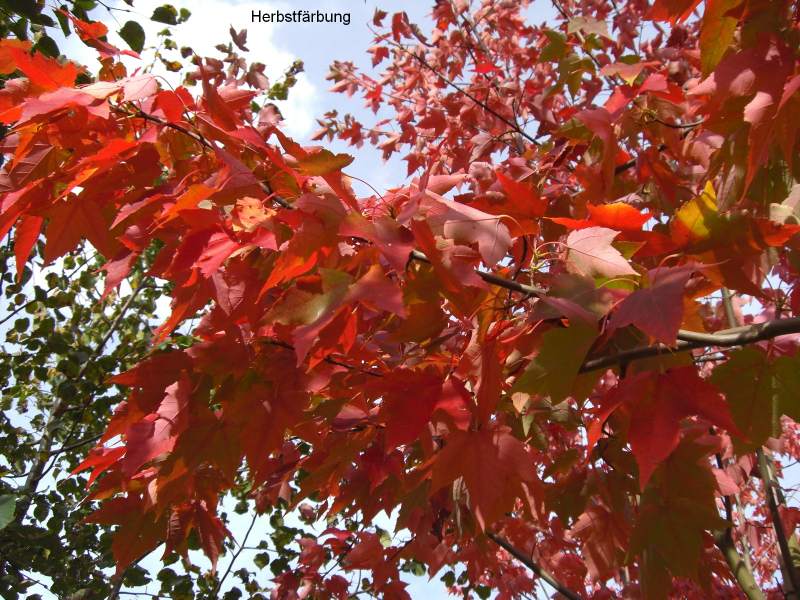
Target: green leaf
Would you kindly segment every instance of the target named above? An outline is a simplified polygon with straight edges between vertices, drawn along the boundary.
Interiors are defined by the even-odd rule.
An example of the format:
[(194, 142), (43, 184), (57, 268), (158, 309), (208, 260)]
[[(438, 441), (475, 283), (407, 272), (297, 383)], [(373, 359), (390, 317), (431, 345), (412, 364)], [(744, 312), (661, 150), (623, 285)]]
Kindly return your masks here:
[(793, 357), (783, 356), (776, 359), (773, 365), (773, 369), (778, 400), (778, 411), (796, 421), (800, 421), (800, 356), (797, 355)]
[(700, 32), (699, 42), (701, 55), (701, 64), (703, 75), (707, 75), (713, 71), (724, 55), (731, 44), (738, 24), (738, 18), (729, 16), (728, 13), (741, 4), (743, 0), (707, 0), (705, 4), (705, 10)]
[(50, 37), (46, 35), (42, 35), (33, 47), (33, 49), (45, 55), (56, 59), (60, 53), (59, 49), (55, 41)]
[(552, 30), (545, 30), (544, 33), (549, 41), (540, 54), (539, 60), (543, 62), (557, 61), (564, 57), (567, 49), (567, 45), (566, 38), (559, 32)]
[[(769, 437), (778, 435), (780, 431), (780, 416), (785, 415), (795, 420), (800, 419), (800, 357), (782, 356), (771, 362), (766, 353), (759, 348), (749, 347), (732, 352), (727, 362), (716, 367), (711, 380), (726, 395), (735, 422), (748, 439), (744, 447), (750, 449), (760, 446)], [(742, 445), (740, 441), (734, 440), (735, 444)]]
[(13, 521), (16, 504), (16, 496), (12, 495), (0, 495), (0, 530), (4, 529), (9, 524)]
[(665, 597), (671, 586), (671, 577), (686, 577), (698, 581), (698, 568), (703, 550), (705, 531), (723, 529), (728, 523), (720, 517), (715, 500), (715, 481), (706, 457), (714, 450), (687, 437), (665, 462), (660, 465), (649, 482), (642, 496), (638, 519), (630, 541), (629, 556), (639, 555), (642, 584), (647, 594), (643, 597), (656, 598)]
[(745, 441), (734, 437), (735, 446), (742, 449), (753, 449), (759, 447), (771, 436), (777, 433), (780, 413), (779, 398), (773, 366), (769, 362), (767, 355), (761, 349), (750, 347), (731, 352), (729, 360), (715, 368), (711, 380), (725, 395), (731, 411), (732, 418), (745, 437)]
[(145, 41), (145, 33), (142, 27), (138, 22), (128, 20), (118, 32), (120, 36), (128, 45), (131, 49), (138, 53), (142, 51)]
[(269, 564), (269, 556), (267, 552), (262, 552), (257, 554), (253, 558), (253, 562), (258, 569), (262, 569)]
[(569, 327), (551, 329), (544, 334), (540, 351), (514, 386), (512, 392), (523, 392), (531, 394), (550, 396), (555, 403), (567, 398), (573, 388), (581, 366), (589, 349), (597, 336), (596, 329), (588, 325), (577, 323)]
[(9, 24), (9, 29), (15, 34), (18, 39), (23, 40), (28, 40), (28, 19), (19, 19), (19, 20), (10, 25)]
[(72, 33), (70, 28), (68, 19), (61, 10), (68, 10), (68, 6), (62, 4), (59, 11), (54, 11), (57, 20), (65, 37), (68, 37)]
[(166, 4), (155, 9), (151, 18), (152, 21), (163, 23), (170, 25), (178, 25), (178, 12), (174, 6)]

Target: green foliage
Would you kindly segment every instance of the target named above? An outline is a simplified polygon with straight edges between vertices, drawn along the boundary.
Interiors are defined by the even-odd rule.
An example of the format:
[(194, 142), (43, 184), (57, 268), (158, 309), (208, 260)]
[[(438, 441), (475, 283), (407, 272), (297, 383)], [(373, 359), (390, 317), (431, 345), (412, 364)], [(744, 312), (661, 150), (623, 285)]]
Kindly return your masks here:
[(171, 25), (177, 25), (178, 21), (178, 11), (174, 6), (166, 4), (156, 8), (151, 16), (151, 20)]
[[(109, 529), (82, 523), (92, 504), (84, 502), (86, 477), (67, 476), (84, 456), (103, 428), (106, 418), (122, 398), (119, 390), (109, 390), (105, 379), (118, 367), (124, 369), (149, 350), (150, 320), (155, 313), (158, 290), (143, 286), (131, 302), (130, 295), (113, 294), (101, 303), (102, 275), (97, 270), (104, 260), (87, 248), (65, 257), (62, 269), (56, 269), (38, 278), (28, 266), (17, 284), (10, 251), (5, 245), (0, 252), (0, 273), (7, 310), (0, 317), (5, 335), (3, 349), (7, 359), (0, 361), (0, 377), (3, 381), (0, 423), (0, 579), (9, 599), (35, 592), (34, 582), (43, 576), (52, 578), (51, 592), (65, 598), (83, 589), (92, 593), (84, 597), (103, 597), (110, 587), (108, 570), (112, 565)], [(143, 282), (140, 268), (134, 286)]]
[(120, 28), (119, 34), (128, 44), (133, 51), (141, 52), (144, 46), (145, 40), (145, 33), (141, 25), (135, 21), (127, 21), (121, 29)]

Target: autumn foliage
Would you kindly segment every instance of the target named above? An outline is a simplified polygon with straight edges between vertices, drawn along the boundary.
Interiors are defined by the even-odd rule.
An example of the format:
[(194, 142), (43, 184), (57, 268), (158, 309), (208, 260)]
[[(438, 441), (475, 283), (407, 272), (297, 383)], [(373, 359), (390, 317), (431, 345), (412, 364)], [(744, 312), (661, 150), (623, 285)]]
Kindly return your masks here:
[[(392, 115), (371, 125), (329, 112), (317, 137), (372, 145), (387, 158), (399, 152), (409, 169), (396, 175), (397, 187), (358, 198), (346, 173), (352, 157), (288, 139), (270, 109), (254, 112), (251, 102), (258, 93), (237, 66), (197, 58), (191, 77), (199, 87), (169, 89), (143, 69), (128, 74), (97, 24), (79, 28), (104, 59), (94, 83), (74, 85), (83, 67), (30, 52), (28, 42), (0, 41), (0, 73), (21, 72), (0, 91), (0, 120), (11, 128), (2, 145), (9, 158), (0, 179), (0, 234), (12, 234), (19, 270), (42, 235), (46, 262), (55, 261), (85, 239), (106, 258), (106, 292), (113, 293), (146, 248), (160, 247), (149, 275), (170, 283), (173, 304), (149, 357), (109, 381), (131, 390), (80, 469), (91, 469), (89, 498), (101, 501), (92, 522), (117, 525), (113, 551), (120, 571), (164, 542), (167, 552), (185, 552), (192, 531), (215, 563), (228, 533), (217, 515), (219, 497), (244, 473), (259, 508), (310, 501), (316, 517), (348, 515), (363, 524), (357, 532), (333, 527), (316, 539), (303, 538), (300, 558), (275, 580), (274, 597), (348, 597), (348, 580), (322, 567), (329, 561), (370, 574), (370, 591), (387, 598), (407, 597), (398, 568), (413, 559), (434, 575), (446, 565), (464, 564), (469, 582), (489, 586), (506, 598), (532, 592), (540, 576), (574, 598), (763, 598), (800, 582), (788, 560), (800, 511), (785, 504), (779, 486), (781, 457), (799, 458), (800, 360), (795, 333), (800, 332), (800, 215), (798, 2), (783, 0), (639, 0), (554, 2), (558, 17), (547, 26), (525, 22), (526, 1), (435, 2), (432, 32), (424, 32), (403, 13), (374, 15), (373, 65), (389, 65), (376, 77), (340, 61), (330, 68), (334, 91), (362, 95), (370, 107)], [(385, 545), (369, 524), (378, 512), (394, 513), (407, 541)], [(168, 344), (173, 330), (199, 315), (188, 349)]]

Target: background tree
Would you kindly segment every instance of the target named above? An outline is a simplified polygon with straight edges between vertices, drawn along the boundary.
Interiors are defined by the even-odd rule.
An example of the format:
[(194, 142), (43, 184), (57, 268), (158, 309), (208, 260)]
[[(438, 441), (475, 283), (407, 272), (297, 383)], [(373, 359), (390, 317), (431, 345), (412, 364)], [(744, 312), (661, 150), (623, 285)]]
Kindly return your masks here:
[[(145, 275), (158, 246), (154, 244), (140, 260), (133, 261), (124, 293), (104, 289), (103, 255), (86, 243), (66, 253), (58, 265), (43, 270), (44, 243), (33, 246), (30, 267), (15, 261), (13, 239), (10, 235), (2, 247), (2, 288), (7, 308), (0, 317), (5, 358), (0, 365), (4, 381), (0, 425), (0, 591), (4, 598), (35, 597), (46, 588), (59, 597), (85, 600), (108, 597), (114, 589), (137, 587), (157, 578), (162, 592), (176, 598), (211, 592), (217, 579), (205, 580), (198, 567), (189, 567), (181, 576), (168, 567), (157, 574), (132, 565), (121, 580), (112, 582), (111, 528), (82, 522), (93, 509), (85, 500), (86, 475), (69, 476), (101, 434), (114, 407), (123, 399), (121, 388), (107, 385), (108, 376), (133, 365), (150, 350), (157, 300), (166, 293), (163, 283)], [(59, 49), (49, 30), (58, 26), (66, 36), (74, 35), (74, 27), (67, 14), (38, 3), (2, 3), (1, 37), (13, 36), (20, 41), (32, 41), (31, 56), (59, 57)], [(153, 63), (175, 72), (184, 66), (173, 38), (172, 27), (188, 20), (190, 11), (165, 4), (152, 14), (153, 20), (165, 25), (152, 49)], [(67, 2), (62, 8), (84, 21), (84, 27), (98, 27), (112, 13), (134, 16), (127, 8), (101, 6), (95, 2)], [(285, 78), (272, 84), (264, 77), (254, 79), (265, 67), (257, 62), (248, 74), (265, 89), (263, 101), (285, 98), (303, 64), (297, 62)], [(129, 19), (118, 31), (133, 52), (143, 51), (145, 32), (139, 23)], [(3, 173), (2, 190), (35, 176), (36, 165), (32, 172)], [(235, 40), (218, 47), (227, 61), (240, 61)], [(178, 332), (161, 346), (188, 346), (192, 339)], [(94, 80), (88, 73), (79, 73), (75, 82), (86, 84)], [(20, 71), (3, 74), (4, 82), (17, 78)], [(47, 152), (43, 152), (35, 160), (48, 161)]]
[[(273, 112), (250, 103), (264, 87), (247, 90), (247, 70), (196, 57), (187, 80), (201, 83), (202, 95), (162, 88), (148, 73), (127, 76), (115, 50), (76, 17), (70, 19), (109, 60), (93, 84), (74, 88), (78, 67), (29, 54), (29, 44), (0, 42), (0, 67), (19, 68), (28, 80), (2, 92), (9, 185), (0, 205), (0, 232), (14, 231), (14, 250), (22, 262), (43, 230), (45, 262), (57, 258), (85, 238), (104, 256), (109, 289), (131, 275), (131, 266), (157, 244), (148, 274), (168, 282), (173, 313), (157, 330), (148, 356), (111, 382), (132, 389), (80, 469), (91, 470), (91, 498), (103, 501), (87, 522), (117, 526), (111, 546), (119, 573), (164, 542), (167, 558), (197, 543), (216, 564), (228, 533), (217, 512), (221, 494), (244, 492), (261, 512), (302, 505), (304, 518), (332, 520), (322, 536), (284, 528), (272, 592), (275, 597), (376, 595), (406, 597), (401, 569), (438, 574), (465, 594), (523, 596), (543, 581), (566, 597), (761, 597), (800, 590), (792, 554), (797, 510), (785, 506), (780, 483), (780, 455), (797, 457), (798, 367), (796, 301), (797, 132), (790, 116), (798, 107), (797, 2), (705, 2), (677, 2), (557, 2), (555, 25), (528, 26), (517, 2), (437, 2), (429, 36), (403, 14), (376, 14), (375, 63), (392, 58), (380, 80), (364, 76), (344, 62), (332, 66), (336, 90), (364, 93), (376, 111), (386, 102), (393, 117), (371, 128), (331, 113), (319, 134), (375, 143), (388, 155), (403, 148), (413, 181), (367, 198), (356, 198), (343, 171), (351, 157), (297, 145), (280, 131)], [(160, 347), (176, 328), (198, 315), (187, 347)], [(375, 526), (374, 516), (383, 510), (398, 514), (394, 538)], [(52, 157), (28, 170), (37, 146)], [(214, 575), (197, 583), (214, 596)]]

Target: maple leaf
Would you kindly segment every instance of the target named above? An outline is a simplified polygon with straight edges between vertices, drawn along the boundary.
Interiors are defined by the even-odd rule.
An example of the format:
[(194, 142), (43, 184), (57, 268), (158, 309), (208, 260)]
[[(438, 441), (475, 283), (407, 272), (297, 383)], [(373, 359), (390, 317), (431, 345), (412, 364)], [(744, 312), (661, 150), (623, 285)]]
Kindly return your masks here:
[(613, 184), (614, 174), (617, 152), (617, 140), (613, 130), (611, 119), (611, 114), (604, 108), (598, 109), (584, 110), (574, 116), (580, 121), (594, 134), (603, 142), (603, 155), (601, 167), (602, 181), (603, 190), (606, 191), (610, 190)]
[(713, 451), (713, 447), (700, 443), (695, 437), (687, 437), (658, 469), (643, 494), (638, 518), (632, 534), (629, 554), (639, 556), (643, 587), (647, 597), (665, 598), (671, 586), (671, 577), (687, 577), (697, 580), (699, 576), (698, 568), (702, 550), (705, 544), (706, 531), (724, 528), (729, 524), (719, 516), (714, 495), (716, 485), (706, 458)]
[(737, 17), (730, 14), (733, 10), (742, 4), (743, 0), (706, 0), (705, 9), (699, 39), (703, 74), (706, 75), (713, 71), (728, 49), (733, 39), (738, 21)]
[(616, 202), (600, 205), (588, 205), (587, 209), (589, 213), (589, 221), (594, 224), (599, 226), (622, 231), (639, 231), (650, 218), (649, 214), (643, 213), (632, 206), (623, 202)]
[(70, 202), (64, 201), (57, 203), (50, 214), (50, 219), (46, 228), (46, 241), (44, 255), (44, 263), (48, 264), (72, 250), (77, 246), (81, 239), (89, 239), (93, 245), (107, 255), (113, 255), (119, 245), (110, 234), (103, 210), (94, 200), (79, 197)]
[(653, 20), (667, 20), (674, 24), (682, 21), (686, 19), (700, 2), (700, 0), (656, 0), (649, 12), (648, 17)]
[(401, 446), (416, 440), (427, 423), (443, 394), (443, 379), (435, 373), (405, 370), (400, 370), (394, 372), (378, 384), (374, 384), (375, 393), (384, 395), (380, 412), (386, 423), (386, 444), (391, 447)]
[(504, 427), (495, 430), (465, 431), (456, 430), (449, 435), (445, 446), (436, 457), (432, 470), (431, 493), (462, 477), (469, 493), (469, 504), (481, 529), (485, 529), (498, 519), (512, 505), (514, 496), (518, 493), (519, 482), (533, 482), (535, 478), (530, 458), (523, 444)]
[(637, 290), (625, 298), (616, 308), (610, 322), (610, 330), (632, 324), (656, 340), (668, 345), (674, 345), (683, 317), (683, 297), (686, 284), (696, 268), (692, 265), (676, 267), (660, 267), (650, 270), (647, 275), (648, 287)]
[(85, 519), (87, 523), (110, 524), (119, 524), (112, 545), (112, 550), (116, 564), (116, 574), (121, 575), (130, 564), (154, 550), (163, 541), (164, 523), (162, 519), (154, 518), (153, 512), (145, 511), (142, 499), (134, 495), (109, 499), (100, 508)]
[(547, 206), (546, 200), (542, 199), (535, 189), (528, 183), (519, 182), (497, 171), (496, 176), (514, 209), (512, 214), (524, 215), (529, 218), (542, 216)]
[(573, 271), (584, 276), (613, 278), (628, 275), (637, 275), (636, 271), (632, 268), (619, 251), (612, 247), (611, 243), (620, 233), (603, 227), (590, 227), (570, 232), (566, 242), (568, 264)]
[(106, 262), (101, 269), (106, 272), (106, 276), (104, 288), (101, 299), (107, 297), (129, 274), (138, 254), (125, 248), (116, 256), (112, 259)]
[(606, 65), (601, 69), (601, 74), (608, 76), (620, 76), (628, 85), (632, 85), (637, 78), (646, 66), (654, 66), (659, 63), (648, 62), (650, 63), (639, 62), (631, 64), (619, 62)]
[(659, 463), (664, 462), (680, 443), (680, 426), (684, 418), (695, 415), (702, 417), (709, 422), (737, 435), (742, 435), (732, 419), (729, 407), (715, 386), (699, 377), (695, 369), (691, 367), (681, 367), (669, 370), (663, 374), (645, 372), (628, 376), (609, 392), (604, 399), (598, 416), (590, 427), (589, 438), (589, 452), (599, 438), (599, 429), (611, 413), (624, 406), (630, 416), (628, 435), (632, 450), (639, 466), (639, 481), (643, 490)]
[(568, 25), (567, 33), (572, 33), (577, 31), (581, 31), (587, 34), (596, 34), (594, 35), (610, 38), (607, 25), (605, 20), (596, 19), (589, 17), (575, 17), (570, 19)]
[(320, 176), (326, 175), (342, 169), (352, 163), (353, 157), (346, 154), (335, 154), (325, 149), (321, 149), (310, 153), (306, 156), (298, 159), (298, 166), (300, 170), (307, 175)]
[(585, 357), (598, 334), (596, 328), (585, 323), (577, 322), (566, 328), (555, 328), (548, 331), (542, 336), (541, 348), (526, 370), (514, 384), (513, 391), (548, 396), (555, 402), (561, 401), (569, 395), (575, 385), (578, 374)]
[(570, 536), (581, 541), (589, 574), (596, 580), (604, 580), (613, 574), (623, 562), (625, 551), (628, 546), (630, 532), (626, 522), (621, 516), (599, 503), (591, 503), (579, 517), (571, 529)]
[(345, 558), (345, 564), (348, 569), (361, 569), (374, 567), (376, 563), (383, 560), (383, 548), (381, 545), (379, 536), (369, 532), (361, 532), (359, 535), (359, 541), (347, 554)]
[(139, 54), (130, 50), (121, 50), (101, 38), (105, 37), (108, 32), (108, 28), (102, 23), (98, 22), (87, 22), (78, 18), (71, 13), (63, 9), (59, 9), (60, 12), (72, 21), (80, 38), (85, 44), (94, 48), (98, 51), (101, 56), (105, 58), (117, 56), (121, 54), (130, 56), (135, 58), (139, 58)]
[(119, 461), (126, 452), (126, 448), (123, 446), (109, 448), (104, 446), (99, 446), (91, 450), (85, 459), (72, 470), (70, 474), (74, 474), (90, 468), (93, 470), (87, 480), (86, 486), (88, 489), (100, 474), (101, 474), (112, 465)]
[(603, 227), (624, 232), (638, 232), (651, 216), (646, 213), (642, 213), (631, 205), (620, 202), (601, 205), (587, 205), (589, 217), (585, 219), (575, 219), (563, 217), (549, 217), (548, 219), (571, 230), (583, 229), (595, 226)]
[(227, 131), (236, 129), (237, 125), (237, 120), (233, 110), (228, 105), (220, 95), (216, 87), (209, 82), (208, 73), (201, 64), (199, 67), (203, 91), (203, 99), (208, 112), (215, 124)]
[(481, 288), (486, 287), (484, 282), (477, 275), (471, 265), (453, 255), (453, 246), (446, 248), (440, 248), (426, 222), (415, 218), (411, 223), (411, 229), (418, 244), (430, 261), (435, 272), (442, 282), (445, 289), (456, 294), (466, 285)]
[(501, 221), (500, 217), (489, 214), (467, 205), (455, 202), (432, 192), (428, 191), (420, 205), (420, 212), (426, 215), (429, 226), (436, 231), (441, 231), (444, 237), (453, 240), (457, 243), (476, 244), (485, 263), (490, 266), (494, 265), (506, 255), (511, 243), (509, 230)]
[(21, 281), (25, 265), (32, 250), (39, 237), (44, 221), (42, 217), (31, 215), (25, 215), (19, 222), (15, 230), (14, 247), (16, 263), (17, 276), (17, 282)]
[(189, 400), (189, 380), (182, 379), (167, 388), (165, 396), (156, 411), (145, 416), (142, 420), (130, 425), (125, 433), (126, 441), (126, 453), (121, 462), (123, 472), (132, 475), (145, 463), (172, 449), (180, 432), (186, 427), (184, 412)]
[(31, 54), (30, 51), (32, 44), (27, 41), (4, 39), (0, 41), (0, 74), (8, 75), (18, 69), (28, 78), (38, 91), (52, 91), (60, 88), (73, 86), (76, 78), (82, 70), (74, 63), (68, 61), (63, 64), (39, 52)]

